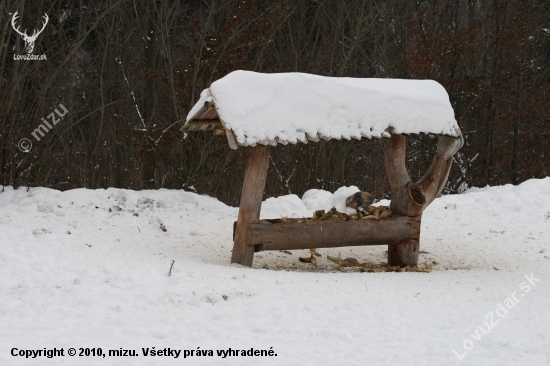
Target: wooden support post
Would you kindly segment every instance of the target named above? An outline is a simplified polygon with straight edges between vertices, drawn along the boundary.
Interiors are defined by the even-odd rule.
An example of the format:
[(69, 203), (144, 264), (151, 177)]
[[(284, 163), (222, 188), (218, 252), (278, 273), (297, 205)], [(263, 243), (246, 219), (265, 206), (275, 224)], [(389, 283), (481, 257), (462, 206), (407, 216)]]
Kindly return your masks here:
[[(390, 210), (397, 215), (413, 217), (418, 217), (419, 223), (424, 209), (440, 194), (446, 183), (452, 163), (452, 157), (462, 145), (463, 141), (461, 137), (456, 138), (444, 136), (439, 136), (437, 154), (424, 177), (417, 184), (411, 181), (405, 165), (406, 157), (406, 137), (402, 135), (392, 135), (386, 153), (386, 168), (391, 188), (391, 199)], [(394, 266), (416, 266), (418, 262), (420, 229), (416, 238), (407, 238), (396, 244), (388, 244), (388, 264)]]
[(254, 246), (246, 244), (246, 232), (247, 224), (259, 220), (260, 213), (269, 162), (269, 153), (268, 146), (258, 145), (250, 149), (250, 153), (245, 174), (236, 229), (232, 254), (231, 263), (238, 263), (245, 266), (252, 266), (254, 251)]
[(418, 262), (419, 248), (419, 238), (417, 239), (406, 239), (397, 244), (392, 245), (388, 245), (388, 255), (387, 257), (388, 265), (393, 266), (398, 266), (402, 267), (409, 266), (417, 266)]
[[(424, 189), (421, 187), (412, 183), (405, 165), (406, 155), (406, 137), (403, 135), (392, 135), (390, 139), (388, 148), (386, 151), (386, 168), (391, 189), (391, 197), (390, 210), (394, 213), (398, 215), (413, 217), (418, 215), (420, 221), (422, 211), (426, 202)], [(418, 262), (419, 242), (420, 224), (416, 238), (407, 238), (396, 244), (388, 244), (388, 264), (392, 266), (416, 266)]]
[(405, 165), (406, 159), (406, 136), (402, 135), (392, 135), (390, 139), (388, 148), (386, 151), (386, 169), (391, 189), (391, 197), (390, 210), (397, 215), (408, 216), (416, 216), (420, 215), (426, 202), (425, 192), (424, 188), (411, 182), (408, 172)]

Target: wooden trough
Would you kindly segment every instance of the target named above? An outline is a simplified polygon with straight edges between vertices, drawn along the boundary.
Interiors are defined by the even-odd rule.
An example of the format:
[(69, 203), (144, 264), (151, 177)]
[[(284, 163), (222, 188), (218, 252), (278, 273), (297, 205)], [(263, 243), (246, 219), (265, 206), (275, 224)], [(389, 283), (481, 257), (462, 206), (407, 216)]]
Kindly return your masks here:
[[(421, 220), (423, 211), (441, 192), (446, 183), (454, 155), (464, 143), (445, 91), (438, 83), (439, 89), (429, 83), (440, 94), (434, 104), (441, 103), (442, 92), (452, 113), (451, 130), (445, 130), (446, 134), (439, 134), (436, 155), (424, 177), (416, 183), (412, 182), (405, 165), (406, 135), (389, 124), (377, 137), (388, 137), (389, 141), (385, 156), (385, 163), (391, 189), (391, 217), (374, 220), (326, 221), (270, 223), (268, 219), (260, 221), (260, 212), (269, 162), (269, 146), (284, 142), (284, 136), (288, 135), (288, 129), (274, 137), (255, 140), (247, 137), (246, 126), (258, 127), (251, 122), (236, 125), (230, 109), (237, 102), (226, 96), (247, 97), (227, 93), (234, 85), (259, 80), (262, 88), (252, 89), (250, 93), (257, 93), (273, 84), (277, 85), (279, 75), (292, 75), (283, 82), (295, 82), (298, 88), (309, 82), (310, 78), (323, 78), (323, 82), (331, 82), (337, 79), (301, 74), (260, 74), (240, 71), (232, 73), (214, 83), (201, 94), (201, 99), (190, 112), (182, 131), (212, 130), (217, 135), (225, 135), (231, 148), (245, 147), (250, 151), (244, 178), (238, 217), (234, 231), (234, 243), (231, 262), (251, 267), (255, 252), (266, 250), (285, 250), (370, 245), (388, 245), (388, 265), (393, 266), (416, 266), (418, 261)], [(372, 88), (380, 87), (378, 79), (352, 79), (354, 83), (364, 80), (364, 88), (372, 99)], [(411, 94), (395, 97), (392, 93), (391, 98), (397, 98), (396, 104), (411, 108), (406, 102), (410, 102)], [(307, 135), (300, 142), (317, 141), (321, 138), (328, 140), (332, 138), (320, 132), (315, 136)], [(291, 117), (296, 116), (296, 108), (300, 108), (301, 101), (288, 100)], [(434, 133), (431, 129), (440, 127), (432, 123), (429, 128), (419, 129), (418, 133)], [(426, 81), (411, 81), (417, 84), (400, 81), (406, 84), (426, 88)], [(359, 127), (368, 127), (370, 122), (359, 122)], [(392, 118), (406, 118), (403, 114)], [(366, 105), (366, 109), (371, 110), (375, 107)], [(443, 116), (448, 119), (448, 109)], [(352, 92), (358, 92), (355, 84)], [(341, 89), (334, 92), (342, 95)], [(402, 131), (407, 129), (399, 126)]]

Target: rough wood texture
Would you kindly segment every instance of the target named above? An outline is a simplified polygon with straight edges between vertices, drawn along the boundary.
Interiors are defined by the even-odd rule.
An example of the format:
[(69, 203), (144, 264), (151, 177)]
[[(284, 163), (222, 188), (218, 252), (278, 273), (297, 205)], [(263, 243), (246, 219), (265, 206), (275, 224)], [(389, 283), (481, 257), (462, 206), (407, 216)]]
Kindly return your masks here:
[[(444, 136), (439, 136), (437, 154), (425, 175), (417, 184), (412, 182), (405, 165), (406, 157), (406, 137), (402, 135), (392, 135), (386, 153), (386, 168), (391, 188), (391, 199), (390, 210), (396, 214), (400, 215), (418, 217), (419, 221), (424, 210), (441, 192), (446, 183), (453, 160), (452, 157), (463, 144), (463, 139)], [(419, 242), (419, 237), (405, 239), (396, 244), (389, 244), (388, 249), (388, 264), (396, 266), (416, 266), (418, 262)]]
[(442, 191), (446, 183), (452, 165), (453, 159), (445, 160), (443, 155), (434, 157), (433, 161), (425, 175), (418, 183), (425, 191), (426, 204), (425, 204), (424, 208), (428, 206)]
[(393, 266), (397, 266), (404, 267), (408, 265), (411, 266), (416, 266), (418, 262), (419, 248), (419, 239), (418, 238), (414, 239), (406, 239), (395, 245), (388, 245), (388, 265)]
[(226, 135), (228, 143), (231, 149), (235, 150), (238, 148), (238, 144), (234, 135), (232, 131), (227, 129), (226, 130)]
[(462, 147), (463, 143), (462, 137), (456, 138), (445, 136), (439, 136), (438, 139), (437, 154), (434, 158), (431, 165), (423, 178), (417, 183), (422, 186), (426, 192), (426, 207), (440, 194), (446, 184), (453, 160), (452, 156)]
[(438, 135), (437, 154), (439, 156), (444, 156), (444, 159), (447, 160), (454, 156), (463, 145), (464, 141), (462, 137), (455, 137), (440, 135), (439, 137)]
[(393, 216), (388, 218), (377, 220), (368, 219), (344, 221), (319, 221), (313, 222), (269, 224), (253, 223), (247, 225), (247, 234), (246, 241), (251, 247), (258, 246), (257, 251), (268, 250), (286, 250), (316, 248), (324, 248), (365, 245), (375, 245), (397, 243), (409, 239), (415, 239), (419, 238), (420, 222), (420, 217)]
[(244, 182), (242, 192), (233, 249), (231, 263), (238, 263), (247, 266), (251, 266), (253, 261), (254, 247), (246, 244), (246, 232), (247, 224), (259, 220), (261, 206), (269, 161), (269, 151), (267, 146), (257, 146), (250, 149), (250, 153), (244, 178)]
[(417, 216), (422, 214), (426, 201), (424, 188), (411, 182), (408, 172), (405, 165), (406, 155), (406, 137), (403, 135), (392, 135), (389, 142), (389, 145), (386, 151), (386, 169), (391, 189), (391, 197), (390, 210), (397, 215), (410, 216)]
[(224, 127), (219, 119), (215, 119), (217, 120), (193, 120), (188, 122), (182, 130), (183, 131), (201, 131), (218, 130), (222, 130), (225, 128)]

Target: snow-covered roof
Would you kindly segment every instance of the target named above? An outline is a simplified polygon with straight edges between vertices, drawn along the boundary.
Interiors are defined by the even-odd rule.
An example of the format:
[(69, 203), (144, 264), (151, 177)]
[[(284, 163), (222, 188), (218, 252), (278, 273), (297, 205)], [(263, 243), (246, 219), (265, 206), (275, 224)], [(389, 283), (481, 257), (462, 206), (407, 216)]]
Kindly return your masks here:
[(390, 136), (390, 132), (396, 134), (412, 134), (427, 133), (457, 137), (461, 136), (447, 92), (438, 82), (430, 80), (416, 80), (327, 77), (302, 73), (265, 74), (248, 71), (234, 71), (213, 83), (201, 93), (200, 99), (188, 114), (183, 131), (214, 129), (226, 134), (230, 146), (235, 149), (239, 146), (271, 145), (335, 139), (381, 138)]

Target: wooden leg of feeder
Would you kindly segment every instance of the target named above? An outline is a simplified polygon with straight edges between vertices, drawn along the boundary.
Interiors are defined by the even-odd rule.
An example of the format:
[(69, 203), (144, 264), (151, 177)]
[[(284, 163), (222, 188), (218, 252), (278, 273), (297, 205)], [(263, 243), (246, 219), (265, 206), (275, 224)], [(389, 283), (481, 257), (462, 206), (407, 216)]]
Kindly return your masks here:
[[(405, 156), (406, 140), (405, 135), (392, 135), (389, 142), (389, 146), (386, 152), (386, 168), (391, 189), (391, 201), (390, 208), (392, 212), (398, 215), (420, 218), (424, 210), (441, 192), (447, 180), (452, 163), (452, 157), (462, 145), (463, 141), (461, 137), (456, 138), (443, 136), (438, 137), (438, 150), (432, 164), (423, 178), (416, 184), (411, 181), (405, 165), (406, 155)], [(404, 240), (399, 243), (388, 246), (388, 264), (395, 266), (416, 266), (418, 262), (419, 246), (419, 232), (417, 238)]]
[(390, 210), (397, 215), (406, 216), (420, 216), (426, 204), (425, 191), (423, 187), (413, 183), (410, 178), (405, 165), (406, 155), (406, 137), (403, 135), (392, 135), (390, 139), (388, 148), (386, 151), (385, 161), (386, 169), (391, 190), (391, 197)]
[(241, 196), (239, 212), (232, 254), (231, 263), (238, 263), (245, 266), (252, 266), (254, 251), (254, 246), (246, 244), (246, 228), (248, 223), (259, 220), (262, 200), (264, 191), (269, 160), (269, 155), (268, 146), (259, 146), (251, 148), (244, 179), (243, 187)]
[[(413, 217), (421, 215), (426, 203), (424, 187), (412, 183), (405, 165), (406, 155), (406, 137), (403, 135), (392, 135), (390, 139), (388, 148), (386, 152), (386, 169), (391, 189), (391, 197), (390, 210), (397, 215)], [(388, 264), (392, 266), (416, 266), (418, 262), (419, 242), (419, 237), (412, 239), (406, 239), (397, 244), (388, 245)]]
[(419, 239), (406, 239), (397, 244), (388, 245), (388, 264), (391, 266), (399, 266), (401, 267), (410, 266), (412, 267), (418, 265), (419, 247)]

